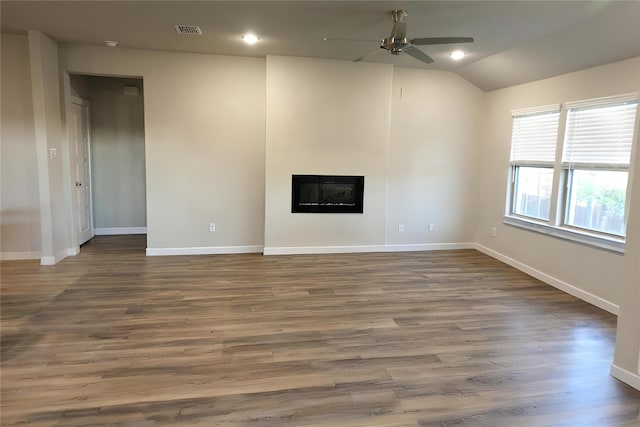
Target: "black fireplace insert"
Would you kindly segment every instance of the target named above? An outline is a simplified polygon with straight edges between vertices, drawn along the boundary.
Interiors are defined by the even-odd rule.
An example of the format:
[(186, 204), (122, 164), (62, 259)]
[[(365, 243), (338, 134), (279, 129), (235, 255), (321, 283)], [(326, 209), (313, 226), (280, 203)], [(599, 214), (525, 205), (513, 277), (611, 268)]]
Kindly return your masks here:
[(364, 176), (341, 176), (319, 175), (292, 175), (292, 213), (363, 213)]

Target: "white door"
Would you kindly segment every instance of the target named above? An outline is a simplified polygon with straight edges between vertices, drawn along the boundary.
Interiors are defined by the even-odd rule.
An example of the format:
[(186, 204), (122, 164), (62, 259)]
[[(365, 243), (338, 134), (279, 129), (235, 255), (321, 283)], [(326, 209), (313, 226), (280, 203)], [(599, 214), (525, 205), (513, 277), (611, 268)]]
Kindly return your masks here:
[(78, 98), (73, 98), (72, 103), (72, 149), (73, 153), (72, 166), (74, 170), (75, 187), (77, 206), (78, 242), (79, 246), (94, 237), (92, 219), (93, 220), (91, 194), (90, 159), (89, 136), (89, 102)]

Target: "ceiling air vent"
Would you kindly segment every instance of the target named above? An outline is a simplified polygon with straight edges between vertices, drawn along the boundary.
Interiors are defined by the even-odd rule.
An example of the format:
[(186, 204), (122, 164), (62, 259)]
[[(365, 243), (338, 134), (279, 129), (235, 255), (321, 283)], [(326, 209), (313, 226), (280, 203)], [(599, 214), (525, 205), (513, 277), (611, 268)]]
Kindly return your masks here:
[(201, 35), (202, 33), (201, 29), (197, 26), (193, 25), (176, 25), (174, 26), (178, 34), (185, 35)]

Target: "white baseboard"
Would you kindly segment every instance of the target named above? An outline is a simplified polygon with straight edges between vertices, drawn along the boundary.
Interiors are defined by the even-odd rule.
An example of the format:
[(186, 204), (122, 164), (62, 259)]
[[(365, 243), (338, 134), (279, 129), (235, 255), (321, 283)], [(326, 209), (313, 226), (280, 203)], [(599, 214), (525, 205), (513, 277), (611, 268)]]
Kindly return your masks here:
[(348, 253), (384, 252), (386, 251), (386, 245), (361, 245), (357, 246), (323, 246), (287, 247), (264, 247), (264, 255), (285, 255), (308, 254), (325, 254)]
[(263, 252), (263, 245), (254, 245), (252, 246), (228, 246), (206, 247), (167, 248), (146, 248), (146, 256), (158, 256), (181, 255), (199, 255), (222, 254), (258, 253)]
[(625, 383), (638, 390), (640, 390), (640, 375), (626, 370), (618, 366), (614, 362), (611, 366), (610, 374), (617, 379)]
[(546, 283), (554, 287), (580, 299), (615, 315), (619, 314), (619, 306), (613, 303), (570, 284), (527, 265), (523, 263), (482, 245), (478, 243), (474, 244), (475, 249), (509, 265)]
[(60, 251), (54, 256), (44, 256), (40, 258), (41, 262), (39, 263), (42, 265), (54, 265), (61, 261), (69, 256), (75, 256), (80, 252), (79, 247), (76, 247), (70, 248), (66, 248)]
[(268, 255), (322, 254), (349, 253), (378, 252), (426, 251), (435, 250), (470, 249), (474, 247), (472, 243), (444, 243), (440, 244), (387, 245), (332, 246), (296, 247), (265, 247), (261, 245), (241, 246), (199, 247), (173, 248), (146, 248), (146, 256), (189, 255), (223, 254), (246, 253), (261, 253)]
[(147, 227), (114, 227), (110, 228), (94, 228), (94, 235), (119, 235), (142, 234), (147, 234)]
[(386, 252), (398, 252), (421, 251), (429, 251), (452, 250), (470, 249), (474, 249), (474, 243), (431, 243), (427, 244), (416, 244), (394, 245), (386, 245)]
[(326, 254), (349, 253), (394, 252), (425, 251), (443, 250), (464, 249), (471, 249), (475, 247), (472, 243), (437, 243), (433, 244), (418, 244), (396, 245), (373, 245), (341, 246), (285, 247), (264, 247), (264, 255), (285, 255), (308, 254)]
[(41, 256), (40, 263), (42, 265), (55, 265), (56, 263), (56, 257), (54, 256), (43, 256), (42, 258)]
[(41, 252), (37, 251), (32, 252), (0, 252), (0, 260), (4, 261), (15, 260), (26, 260), (41, 259)]

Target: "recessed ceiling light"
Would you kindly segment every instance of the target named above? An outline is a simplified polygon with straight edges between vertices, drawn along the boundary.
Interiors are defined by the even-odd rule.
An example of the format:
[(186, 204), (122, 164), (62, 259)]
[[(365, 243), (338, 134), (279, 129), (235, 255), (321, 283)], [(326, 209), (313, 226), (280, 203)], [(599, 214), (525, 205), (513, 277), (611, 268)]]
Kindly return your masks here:
[(108, 40), (104, 42), (107, 47), (109, 47), (113, 48), (117, 47), (118, 43), (117, 41)]
[(465, 52), (461, 51), (457, 50), (459, 51), (454, 51), (450, 53), (451, 58), (455, 60), (459, 60), (465, 57), (466, 56)]
[(251, 34), (245, 34), (242, 38), (244, 42), (250, 45), (252, 45), (258, 42), (259, 41), (259, 37), (257, 35)]

